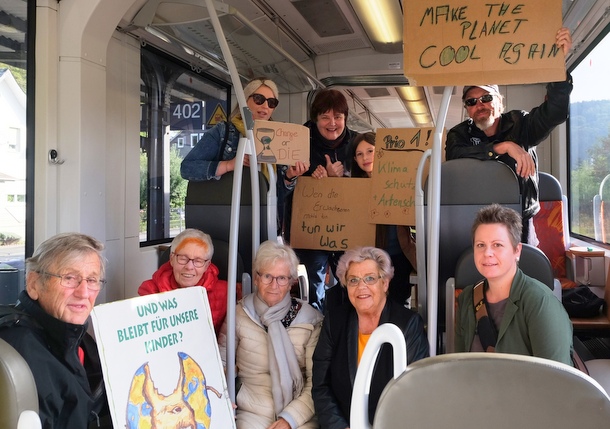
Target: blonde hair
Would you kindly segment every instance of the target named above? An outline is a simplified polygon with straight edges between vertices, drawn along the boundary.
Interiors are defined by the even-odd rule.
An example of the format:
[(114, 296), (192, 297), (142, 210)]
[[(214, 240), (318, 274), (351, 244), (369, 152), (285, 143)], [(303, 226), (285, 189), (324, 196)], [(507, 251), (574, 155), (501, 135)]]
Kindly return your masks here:
[[(277, 86), (273, 81), (265, 77), (256, 77), (248, 82), (244, 88), (244, 93), (246, 101), (248, 100), (250, 96), (256, 92), (261, 86), (266, 86), (272, 90), (274, 97), (279, 99), (279, 94)], [(241, 114), (239, 110), (239, 104), (237, 104), (231, 113), (229, 119)]]

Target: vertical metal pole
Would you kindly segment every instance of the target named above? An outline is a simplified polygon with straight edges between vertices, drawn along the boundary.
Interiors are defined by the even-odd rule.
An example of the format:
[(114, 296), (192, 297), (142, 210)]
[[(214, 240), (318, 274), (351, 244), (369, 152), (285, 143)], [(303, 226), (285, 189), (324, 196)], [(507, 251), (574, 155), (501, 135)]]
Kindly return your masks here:
[[(226, 363), (228, 391), (231, 399), (235, 404), (235, 315), (237, 260), (237, 250), (242, 178), (244, 157), (246, 153), (251, 155), (250, 159), (252, 183), (252, 198), (253, 226), (259, 222), (260, 214), (260, 203), (257, 171), (252, 128), (251, 123), (246, 131), (247, 138), (240, 139), (236, 156), (233, 187), (229, 244), (227, 316), (227, 328)], [(242, 112), (248, 111), (245, 96), (238, 72), (219, 20), (214, 0), (206, 0), (209, 15), (217, 37), (224, 59), (229, 71), (239, 106)], [(257, 248), (259, 240), (259, 228), (253, 227), (253, 248)], [(244, 119), (247, 125), (248, 117), (252, 123), (250, 115), (244, 115)], [(219, 7), (227, 7), (229, 6), (218, 3)]]
[(428, 184), (428, 219), (428, 266), (427, 275), (428, 297), (427, 301), (428, 309), (428, 318), (427, 331), (430, 349), (430, 356), (435, 356), (437, 352), (438, 307), (439, 279), (438, 271), (439, 267), (440, 212), (441, 188), (441, 167), (443, 144), (442, 137), (453, 86), (449, 86), (444, 89), (443, 96), (439, 110), (438, 120), (434, 135)]

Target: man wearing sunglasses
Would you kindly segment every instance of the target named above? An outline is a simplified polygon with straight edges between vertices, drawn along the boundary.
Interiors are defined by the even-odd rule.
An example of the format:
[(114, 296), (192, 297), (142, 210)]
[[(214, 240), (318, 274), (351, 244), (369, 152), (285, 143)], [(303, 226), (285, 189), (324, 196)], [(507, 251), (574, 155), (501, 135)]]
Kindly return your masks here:
[[(552, 130), (567, 119), (570, 94), (573, 88), (571, 76), (567, 75), (566, 81), (549, 83), (547, 87), (547, 92), (544, 102), (529, 113), (521, 110), (512, 110), (505, 113), (503, 99), (497, 85), (476, 85), (464, 87), (462, 98), (469, 119), (448, 130), (446, 144), (446, 159), (469, 158), (484, 160), (497, 160), (503, 162), (513, 169), (519, 179), (523, 206), (523, 230), (522, 241), (534, 245), (538, 244), (533, 226), (533, 217), (540, 209), (538, 198), (538, 167), (536, 146), (549, 136)], [(563, 27), (556, 34), (556, 45), (562, 49), (565, 57), (571, 47), (572, 42), (569, 30)]]

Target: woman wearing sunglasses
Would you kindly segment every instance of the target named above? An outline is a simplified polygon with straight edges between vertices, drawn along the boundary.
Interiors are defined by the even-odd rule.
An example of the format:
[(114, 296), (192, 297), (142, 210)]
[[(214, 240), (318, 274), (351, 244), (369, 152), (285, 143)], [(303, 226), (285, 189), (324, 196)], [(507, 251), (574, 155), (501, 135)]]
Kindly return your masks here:
[[(224, 174), (235, 169), (236, 156), (238, 144), (241, 137), (245, 135), (245, 124), (237, 105), (230, 114), (228, 122), (220, 122), (205, 133), (203, 137), (186, 156), (181, 163), (181, 175), (185, 180), (200, 181), (218, 179)], [(279, 103), (277, 86), (273, 81), (264, 77), (259, 77), (250, 81), (244, 88), (244, 93), (248, 107), (254, 120), (272, 120), (272, 114)], [(306, 168), (304, 163), (299, 162), (294, 166), (278, 166), (278, 176), (282, 178), (283, 186), (288, 191), (293, 190), (296, 177), (304, 173)], [(244, 157), (244, 165), (249, 167), (249, 157)], [(282, 195), (279, 189), (277, 195)]]
[[(570, 96), (573, 87), (571, 77), (568, 73), (565, 80), (548, 84), (544, 103), (528, 112), (521, 110), (512, 110), (505, 113), (503, 99), (497, 85), (477, 85), (464, 87), (462, 99), (469, 119), (455, 126), (447, 132), (446, 149), (446, 160), (460, 158), (473, 158), (481, 160), (498, 160), (508, 165), (516, 174), (519, 179), (522, 196), (522, 210), (523, 222), (522, 241), (534, 245), (538, 244), (533, 225), (533, 217), (540, 209), (538, 198), (538, 169), (536, 146), (549, 136), (552, 130), (567, 119)], [(569, 29), (563, 28), (556, 33), (556, 46), (563, 51), (564, 57), (569, 52), (572, 42)]]

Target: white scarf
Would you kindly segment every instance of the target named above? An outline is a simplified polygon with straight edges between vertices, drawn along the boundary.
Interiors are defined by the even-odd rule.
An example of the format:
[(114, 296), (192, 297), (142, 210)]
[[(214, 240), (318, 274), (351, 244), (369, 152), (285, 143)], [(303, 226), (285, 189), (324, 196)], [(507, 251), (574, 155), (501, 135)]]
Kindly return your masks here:
[(272, 391), (276, 416), (295, 398), (300, 395), (303, 389), (303, 378), (294, 347), (281, 321), (289, 311), (291, 304), (291, 297), (289, 293), (276, 305), (269, 307), (258, 295), (254, 293), (254, 309), (262, 324), (268, 328), (268, 341), (269, 365), (272, 384)]

